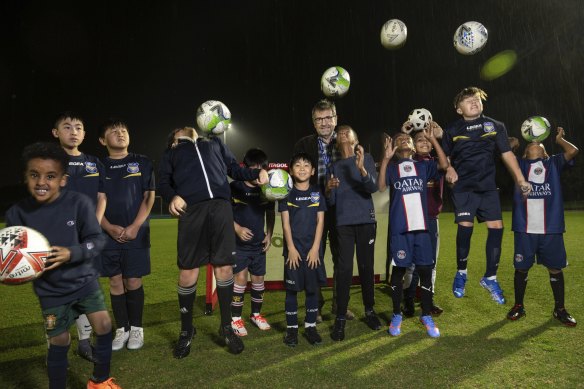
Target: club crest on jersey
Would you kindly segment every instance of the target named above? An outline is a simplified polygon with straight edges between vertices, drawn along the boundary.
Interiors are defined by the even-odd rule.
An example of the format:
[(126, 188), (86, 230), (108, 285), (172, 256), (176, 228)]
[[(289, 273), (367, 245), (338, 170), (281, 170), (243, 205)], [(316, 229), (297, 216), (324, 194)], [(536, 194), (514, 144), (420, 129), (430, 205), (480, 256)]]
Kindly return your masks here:
[(515, 257), (515, 262), (519, 262), (518, 263), (523, 261), (523, 255), (519, 254), (516, 254)]
[(397, 253), (397, 255), (398, 259), (402, 260), (405, 259), (406, 255), (405, 251), (403, 250), (399, 250)]
[(495, 127), (493, 122), (485, 122), (483, 125), (483, 129), (485, 133), (490, 133), (494, 131), (495, 131)]
[(135, 162), (129, 162), (127, 166), (127, 171), (132, 174), (135, 174), (140, 172), (139, 165), (139, 163)]
[(539, 167), (536, 167), (534, 170), (534, 174), (537, 175), (541, 175), (543, 172), (543, 168)]
[(310, 195), (310, 199), (312, 203), (318, 203), (320, 199), (320, 193), (318, 192), (311, 192)]
[(85, 168), (86, 172), (90, 174), (94, 174), (98, 172), (97, 168), (96, 163), (92, 162), (85, 162)]
[(405, 164), (403, 168), (404, 168), (404, 171), (409, 173), (410, 172), (412, 171), (412, 166), (409, 164)]

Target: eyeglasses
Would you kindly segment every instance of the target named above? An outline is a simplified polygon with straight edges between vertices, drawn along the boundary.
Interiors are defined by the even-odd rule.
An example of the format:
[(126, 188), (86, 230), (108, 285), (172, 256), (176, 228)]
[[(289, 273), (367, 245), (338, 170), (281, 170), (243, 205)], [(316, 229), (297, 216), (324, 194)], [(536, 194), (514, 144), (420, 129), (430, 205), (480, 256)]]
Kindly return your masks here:
[(332, 116), (318, 117), (313, 118), (313, 120), (314, 122), (319, 124), (325, 122), (329, 122), (336, 118), (336, 115)]

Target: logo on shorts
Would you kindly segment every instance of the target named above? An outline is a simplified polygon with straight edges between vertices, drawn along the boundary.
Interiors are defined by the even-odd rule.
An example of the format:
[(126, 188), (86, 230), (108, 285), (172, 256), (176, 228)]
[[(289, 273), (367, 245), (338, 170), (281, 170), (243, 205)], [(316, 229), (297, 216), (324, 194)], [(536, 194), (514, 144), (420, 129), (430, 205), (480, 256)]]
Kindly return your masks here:
[(496, 130), (495, 129), (494, 123), (490, 122), (485, 122), (483, 125), (484, 132), (486, 133), (490, 133)]
[(90, 174), (94, 174), (98, 172), (97, 170), (96, 163), (92, 162), (85, 162), (85, 168), (86, 172)]
[(70, 227), (75, 225), (75, 221), (74, 220), (70, 220), (65, 224)]
[(397, 255), (398, 259), (402, 259), (401, 260), (405, 259), (406, 255), (405, 251), (403, 250), (399, 250), (397, 253)]
[(534, 170), (534, 174), (537, 175), (541, 175), (543, 172), (543, 168), (539, 167), (536, 167)]
[(522, 262), (523, 260), (523, 255), (519, 254), (516, 254), (515, 257), (515, 262)]
[(95, 247), (94, 243), (90, 242), (89, 241), (86, 245), (87, 250), (91, 250)]
[(286, 280), (286, 283), (291, 285), (295, 285), (295, 281), (291, 280)]
[(51, 330), (55, 329), (56, 325), (57, 318), (56, 315), (52, 314), (50, 314), (45, 316), (45, 329), (47, 330)]
[(310, 199), (312, 203), (318, 203), (320, 199), (320, 193), (318, 192), (311, 192), (310, 195)]
[(129, 162), (127, 166), (127, 171), (132, 174), (139, 173), (140, 171), (139, 167), (139, 163), (135, 162)]
[(375, 239), (370, 239), (368, 244), (370, 245), (374, 243)]
[(458, 215), (456, 216), (469, 216), (471, 215), (470, 212), (461, 212), (456, 214)]

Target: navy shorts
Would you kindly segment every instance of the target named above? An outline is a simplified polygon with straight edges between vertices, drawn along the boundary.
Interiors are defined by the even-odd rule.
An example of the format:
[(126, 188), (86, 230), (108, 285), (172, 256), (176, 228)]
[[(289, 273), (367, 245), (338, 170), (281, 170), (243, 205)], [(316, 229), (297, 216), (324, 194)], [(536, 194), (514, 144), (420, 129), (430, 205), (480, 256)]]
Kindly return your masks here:
[(514, 232), (514, 252), (514, 268), (520, 270), (529, 270), (537, 260), (537, 263), (543, 265), (548, 268), (555, 269), (561, 269), (565, 268), (567, 264), (567, 260), (563, 237), (563, 234), (533, 234)]
[(235, 258), (235, 262), (233, 266), (233, 273), (236, 274), (248, 268), (249, 273), (255, 276), (264, 276), (266, 273), (266, 256), (265, 252), (258, 253), (241, 251), (236, 251)]
[(420, 266), (432, 266), (434, 262), (434, 256), (430, 234), (426, 231), (414, 231), (400, 234), (391, 235), (391, 243), (390, 243), (392, 258), (394, 265), (400, 267), (409, 267), (413, 264)]
[(305, 291), (309, 293), (314, 293), (318, 292), (321, 286), (326, 286), (327, 282), (326, 272), (324, 264), (321, 258), (321, 263), (316, 269), (309, 269), (307, 260), (301, 260), (298, 269), (291, 269), (288, 265), (284, 264), (284, 280), (287, 290), (296, 291)]
[(178, 224), (177, 250), (178, 254), (177, 263), (179, 269), (194, 269), (210, 263), (215, 266), (233, 265), (235, 249), (235, 234), (231, 202), (223, 199), (213, 199), (187, 207), (185, 214), (180, 216)]
[(124, 250), (120, 249), (108, 250), (103, 250), (101, 254), (101, 276), (108, 277), (112, 277), (121, 274), (123, 278), (138, 278), (150, 274), (151, 269), (150, 260), (150, 248), (141, 248), (139, 249), (134, 249)]
[(470, 192), (452, 193), (452, 198), (455, 209), (455, 224), (463, 221), (470, 222), (474, 222), (475, 215), (479, 222), (489, 221), (502, 220), (502, 215), (498, 189), (493, 191), (477, 192)]

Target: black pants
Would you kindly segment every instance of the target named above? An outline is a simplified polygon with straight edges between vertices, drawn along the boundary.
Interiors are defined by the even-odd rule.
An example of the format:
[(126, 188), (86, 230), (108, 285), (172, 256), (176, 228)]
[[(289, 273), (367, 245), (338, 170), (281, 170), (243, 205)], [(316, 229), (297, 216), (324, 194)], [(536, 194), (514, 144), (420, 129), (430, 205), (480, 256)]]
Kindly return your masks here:
[[(330, 207), (325, 213), (323, 234), (321, 241), (322, 253), (326, 251), (327, 236), (331, 253), (333, 265), (333, 307), (335, 304), (336, 291), (335, 289), (338, 258), (339, 256), (338, 240), (336, 228), (336, 211), (334, 207)], [(324, 297), (321, 291), (319, 291), (318, 302), (319, 300), (319, 310), (324, 304)], [(328, 272), (330, 272), (329, 268)]]
[(345, 226), (337, 226), (337, 233), (339, 252), (335, 287), (336, 291), (337, 315), (344, 315), (347, 310), (350, 294), (350, 289), (353, 271), (353, 261), (355, 250), (357, 259), (358, 271), (361, 283), (362, 297), (365, 309), (372, 309), (374, 305), (374, 253), (376, 233), (376, 223)]

